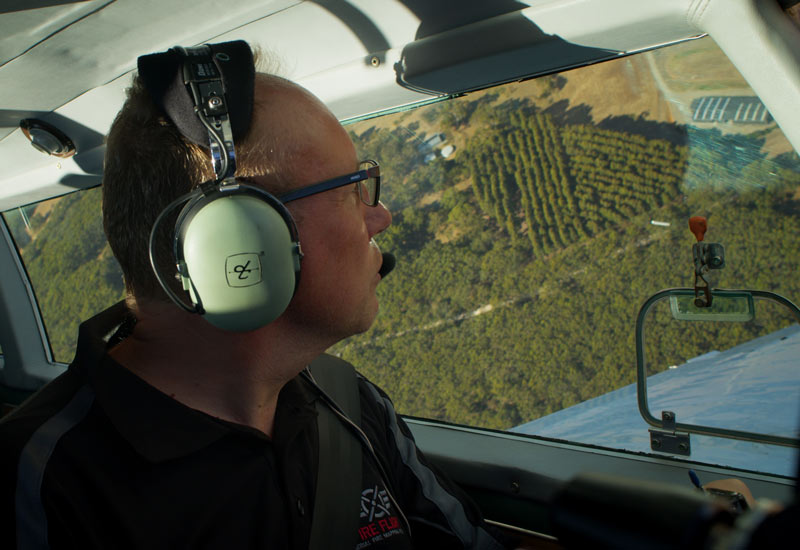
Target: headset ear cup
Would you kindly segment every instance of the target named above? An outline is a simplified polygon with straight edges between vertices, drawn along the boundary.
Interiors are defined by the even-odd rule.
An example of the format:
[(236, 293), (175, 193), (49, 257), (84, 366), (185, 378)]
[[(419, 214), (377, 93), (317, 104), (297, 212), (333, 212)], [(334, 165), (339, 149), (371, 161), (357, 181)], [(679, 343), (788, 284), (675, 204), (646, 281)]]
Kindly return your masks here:
[(270, 194), (249, 186), (238, 185), (227, 188), (223, 187), (198, 201), (190, 203), (179, 217), (176, 233), (177, 261), (183, 266), (193, 302), (202, 306), (204, 317), (213, 325), (226, 330), (243, 332), (256, 329), (272, 322), (286, 309), (295, 291), (300, 268), (300, 252), (294, 223), (283, 205)]

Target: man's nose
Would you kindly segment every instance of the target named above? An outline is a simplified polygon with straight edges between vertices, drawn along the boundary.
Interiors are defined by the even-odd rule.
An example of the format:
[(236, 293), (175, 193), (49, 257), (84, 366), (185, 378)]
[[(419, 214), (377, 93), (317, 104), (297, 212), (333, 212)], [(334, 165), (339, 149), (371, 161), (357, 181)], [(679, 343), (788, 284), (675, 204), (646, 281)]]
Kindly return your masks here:
[(392, 214), (381, 201), (376, 207), (367, 207), (367, 221), (369, 232), (371, 237), (385, 230), (390, 226), (392, 219)]

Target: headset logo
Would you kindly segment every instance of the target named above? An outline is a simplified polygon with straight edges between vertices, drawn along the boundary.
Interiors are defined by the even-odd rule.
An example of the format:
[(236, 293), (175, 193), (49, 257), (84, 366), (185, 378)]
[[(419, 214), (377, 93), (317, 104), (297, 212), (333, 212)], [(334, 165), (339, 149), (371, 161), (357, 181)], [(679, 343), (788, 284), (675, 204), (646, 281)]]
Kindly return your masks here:
[(255, 253), (242, 253), (229, 256), (226, 260), (226, 272), (227, 282), (230, 287), (245, 287), (254, 285), (260, 283), (262, 279), (261, 265), (259, 255)]

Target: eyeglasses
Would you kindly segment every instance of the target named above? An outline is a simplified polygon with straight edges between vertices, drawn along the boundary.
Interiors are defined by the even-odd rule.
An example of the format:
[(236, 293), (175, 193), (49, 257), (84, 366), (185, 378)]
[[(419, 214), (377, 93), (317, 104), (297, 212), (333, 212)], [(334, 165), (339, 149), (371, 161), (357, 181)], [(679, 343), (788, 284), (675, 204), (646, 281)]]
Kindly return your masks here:
[(380, 178), (380, 168), (377, 162), (372, 160), (364, 160), (359, 165), (359, 170), (353, 173), (338, 177), (292, 191), (278, 197), (281, 202), (285, 203), (326, 191), (357, 182), (359, 195), (362, 202), (369, 206), (374, 207), (379, 204)]

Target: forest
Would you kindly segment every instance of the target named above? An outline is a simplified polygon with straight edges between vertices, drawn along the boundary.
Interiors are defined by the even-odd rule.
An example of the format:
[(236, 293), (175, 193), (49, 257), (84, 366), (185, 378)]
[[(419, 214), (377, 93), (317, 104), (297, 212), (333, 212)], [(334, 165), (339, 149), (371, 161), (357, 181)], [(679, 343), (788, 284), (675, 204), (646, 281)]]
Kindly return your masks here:
[[(783, 251), (800, 247), (800, 164), (795, 153), (770, 158), (762, 151), (763, 135), (725, 135), (717, 129), (677, 128), (665, 128), (664, 137), (653, 136), (651, 124), (642, 132), (629, 122), (627, 132), (588, 124), (568, 124), (519, 99), (493, 106), (493, 117), (480, 116), (483, 99), (453, 116), (451, 107), (439, 106), (440, 127), (467, 132), (472, 124), (480, 125), (454, 158), (421, 162), (411, 132), (386, 127), (351, 133), (362, 155), (389, 160), (385, 199), (394, 210), (394, 224), (378, 238), (382, 248), (398, 255), (397, 272), (378, 287), (382, 311), (374, 328), (337, 346), (332, 350), (357, 365), (371, 379), (386, 388), (402, 413), (468, 425), (506, 429), (635, 382), (634, 320), (643, 301), (662, 288), (691, 286), (694, 282), (688, 217), (701, 214), (709, 218), (708, 240), (722, 242), (728, 251), (729, 265), (720, 272), (715, 287), (770, 289), (798, 301), (800, 259)], [(658, 336), (647, 346), (651, 374), (714, 349), (726, 349), (794, 322), (785, 313), (762, 307), (758, 319), (734, 328), (708, 322), (701, 332), (687, 324), (659, 319), (651, 323)], [(418, 200), (426, 195), (439, 197), (433, 201)]]
[[(724, 243), (729, 264), (719, 273), (718, 287), (774, 290), (795, 301), (800, 300), (800, 165), (795, 152), (770, 157), (764, 150), (764, 132), (725, 134), (714, 128), (699, 129), (663, 124), (664, 133), (653, 132), (653, 124), (633, 119), (601, 125), (547, 111), (526, 100), (488, 94), (429, 105), (419, 118), (406, 126), (401, 112), (395, 125), (367, 120), (349, 128), (359, 153), (382, 162), (384, 202), (393, 210), (394, 224), (377, 238), (382, 249), (398, 256), (397, 269), (377, 288), (382, 310), (372, 330), (335, 345), (330, 351), (349, 360), (392, 396), (401, 414), (504, 430), (634, 382), (636, 373), (633, 322), (641, 304), (659, 289), (692, 285), (690, 215), (705, 215), (709, 222), (707, 240)], [(99, 189), (61, 197), (48, 207), (28, 207), (26, 220), (18, 213), (5, 213), (32, 279), (56, 360), (67, 362), (72, 358), (78, 323), (124, 296), (121, 276), (101, 232)], [(685, 323), (657, 321), (658, 337), (649, 348), (654, 373), (712, 349), (724, 349), (787, 325), (789, 317), (773, 313), (732, 330), (704, 330), (700, 337)], [(463, 137), (447, 158), (425, 145), (425, 128)]]

